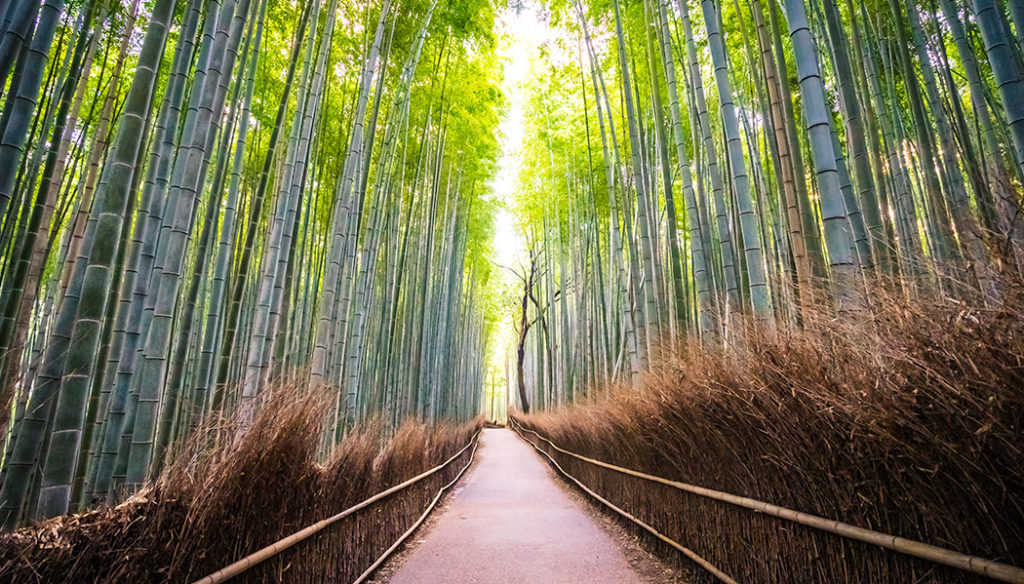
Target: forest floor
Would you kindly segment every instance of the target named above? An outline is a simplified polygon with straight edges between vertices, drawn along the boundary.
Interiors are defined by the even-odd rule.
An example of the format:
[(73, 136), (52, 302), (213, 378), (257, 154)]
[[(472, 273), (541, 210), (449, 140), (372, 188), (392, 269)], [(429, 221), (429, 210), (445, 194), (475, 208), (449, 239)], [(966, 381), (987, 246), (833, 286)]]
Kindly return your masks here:
[(501, 583), (506, 584), (543, 582), (554, 584), (650, 584), (682, 581), (677, 573), (642, 549), (637, 541), (564, 485), (530, 447), (508, 430), (488, 429), (483, 432), (477, 463), (432, 522), (412, 539), (413, 543), (375, 578), (375, 582), (398, 584), (441, 582), (448, 584)]

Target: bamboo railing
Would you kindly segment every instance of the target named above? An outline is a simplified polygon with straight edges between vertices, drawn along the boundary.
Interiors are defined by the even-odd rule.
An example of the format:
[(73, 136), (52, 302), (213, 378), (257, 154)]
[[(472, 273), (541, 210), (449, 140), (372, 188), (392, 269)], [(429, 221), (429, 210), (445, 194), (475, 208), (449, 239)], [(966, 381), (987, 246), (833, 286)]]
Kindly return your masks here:
[[(541, 450), (521, 433), (520, 429), (532, 434), (552, 447), (556, 451), (581, 461), (613, 471), (669, 486), (695, 495), (727, 503), (783, 519), (842, 537), (878, 546), (931, 562), (948, 566), (1011, 584), (1024, 584), (1024, 569), (921, 542), (852, 525), (847, 523), (793, 510), (754, 499), (668, 479), (617, 466), (563, 449), (535, 431), (524, 427), (510, 416), (510, 424), (522, 438)], [(652, 529), (631, 518), (635, 522), (654, 534)], [(681, 548), (678, 544), (666, 541), (674, 547)], [(606, 504), (611, 504), (597, 497)]]
[[(519, 429), (512, 425), (513, 430), (536, 450), (550, 461), (560, 473), (594, 498), (618, 514), (639, 526), (659, 539), (682, 553), (713, 575), (724, 584), (738, 584), (738, 582), (695, 552), (656, 530), (655, 528), (639, 519), (602, 497), (579, 480), (571, 475), (546, 452), (537, 445), (522, 435)], [(510, 418), (510, 423), (515, 424), (514, 420)]]
[(440, 499), (443, 493), (456, 483), (473, 462), (480, 433), (479, 430), (465, 446), (444, 462), (420, 474), (371, 497), (330, 517), (317, 522), (255, 552), (225, 567), (194, 582), (193, 584), (219, 584), (239, 575), (318, 533), (333, 524), (389, 496), (405, 489), (445, 468), (457, 459), (471, 447), (473, 447), (469, 460), (454, 479), (440, 489), (419, 519), (356, 580), (356, 584), (363, 582), (408, 537), (424, 520)]

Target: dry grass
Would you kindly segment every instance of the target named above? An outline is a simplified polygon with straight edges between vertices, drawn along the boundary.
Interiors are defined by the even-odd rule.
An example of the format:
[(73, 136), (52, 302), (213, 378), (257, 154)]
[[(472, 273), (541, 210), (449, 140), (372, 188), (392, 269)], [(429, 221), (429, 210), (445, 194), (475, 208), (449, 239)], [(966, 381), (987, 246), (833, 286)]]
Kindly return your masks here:
[[(714, 353), (692, 345), (648, 375), (639, 392), (619, 388), (589, 404), (525, 418), (521, 421), (569, 450), (652, 474), (738, 494), (1024, 567), (1024, 287), (1013, 285), (1002, 307), (985, 309), (947, 300), (911, 303), (881, 292), (871, 299), (876, 311), (844, 322), (817, 317), (805, 331), (768, 331), (749, 326), (743, 345)], [(981, 582), (986, 580), (709, 500), (558, 456), (559, 462), (588, 485), (702, 555), (743, 583), (840, 582)], [(706, 575), (695, 572), (696, 581), (713, 581)]]
[[(334, 514), (442, 462), (467, 443), (482, 422), (429, 428), (409, 421), (389, 441), (382, 440), (380, 428), (371, 423), (352, 433), (337, 449), (326, 465), (316, 464), (322, 433), (324, 397), (311, 394), (298, 399), (292, 387), (278, 389), (257, 417), (250, 431), (229, 446), (201, 448), (200, 439), (151, 487), (113, 508), (60, 518), (0, 536), (0, 582), (41, 582), (191, 582), (306, 526)], [(416, 519), (440, 486), (450, 480), (468, 458), (468, 452), (455, 464), (419, 483), (345, 519), (235, 580), (241, 582), (351, 582)], [(218, 432), (207, 430), (206, 441)]]

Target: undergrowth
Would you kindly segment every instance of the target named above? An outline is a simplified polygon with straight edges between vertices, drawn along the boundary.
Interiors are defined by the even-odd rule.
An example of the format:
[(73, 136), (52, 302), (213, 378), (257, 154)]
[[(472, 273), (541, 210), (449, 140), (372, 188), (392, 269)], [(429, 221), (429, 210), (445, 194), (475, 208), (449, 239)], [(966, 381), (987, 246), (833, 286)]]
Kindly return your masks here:
[[(809, 320), (804, 330), (769, 329), (747, 323), (742, 342), (734, 339), (729, 348), (709, 350), (694, 343), (681, 348), (645, 377), (640, 389), (615, 388), (586, 404), (518, 419), (568, 450), (643, 472), (748, 497), (1024, 567), (1024, 287), (1011, 286), (1002, 306), (985, 308), (941, 298), (914, 302), (878, 291), (871, 296), (873, 310), (838, 319), (820, 315)], [(987, 580), (770, 517), (600, 468), (551, 452), (565, 468), (595, 490), (715, 564), (738, 581), (746, 583), (837, 582), (982, 582)], [(694, 570), (695, 581), (714, 581), (668, 547), (659, 550)]]
[[(117, 506), (58, 518), (0, 536), (0, 581), (16, 583), (99, 582), (119, 583), (190, 582), (226, 566), (240, 558), (441, 463), (467, 444), (481, 424), (480, 420), (461, 426), (446, 425), (431, 427), (408, 421), (386, 442), (379, 427), (371, 423), (356, 430), (337, 447), (326, 465), (316, 463), (323, 433), (324, 396), (308, 395), (297, 399), (294, 388), (280, 388), (259, 413), (250, 430), (231, 444), (212, 448), (199, 444), (218, 432), (212, 427), (151, 486)], [(449, 482), (468, 459), (468, 450), (453, 464), (434, 475), (343, 520), (233, 580), (240, 582), (351, 582), (413, 523), (442, 484)]]

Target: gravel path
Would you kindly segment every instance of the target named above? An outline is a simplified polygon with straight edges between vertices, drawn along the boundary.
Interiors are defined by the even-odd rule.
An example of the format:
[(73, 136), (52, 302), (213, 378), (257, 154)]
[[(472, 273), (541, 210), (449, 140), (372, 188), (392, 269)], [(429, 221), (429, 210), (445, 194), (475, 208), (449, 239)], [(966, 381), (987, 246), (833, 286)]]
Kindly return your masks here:
[(657, 562), (638, 549), (634, 541), (611, 528), (606, 521), (592, 516), (591, 512), (559, 485), (549, 469), (531, 448), (509, 430), (489, 429), (484, 431), (477, 463), (453, 494), (447, 505), (427, 531), (413, 536), (413, 546), (390, 571), (392, 584), (492, 584), (540, 583), (549, 584), (649, 584), (676, 580)]

